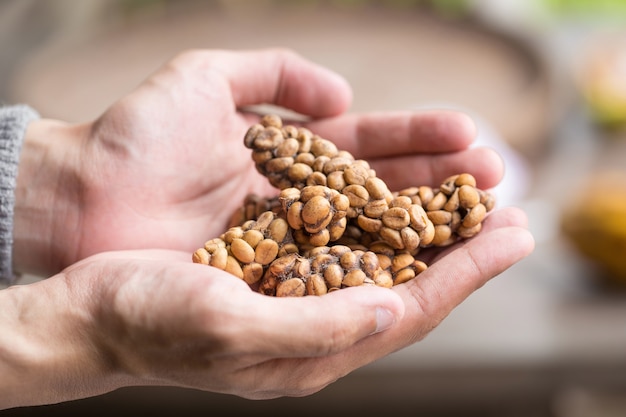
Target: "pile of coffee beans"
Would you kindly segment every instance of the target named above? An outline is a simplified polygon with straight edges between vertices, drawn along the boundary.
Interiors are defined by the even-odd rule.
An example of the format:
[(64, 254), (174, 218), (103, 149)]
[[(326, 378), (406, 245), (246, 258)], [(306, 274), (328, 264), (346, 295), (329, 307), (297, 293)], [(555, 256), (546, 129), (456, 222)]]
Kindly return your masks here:
[(244, 280), (252, 287), (265, 294), (275, 296), (321, 295), (342, 288), (361, 285), (375, 285), (388, 288), (411, 280), (426, 269), (427, 265), (416, 257), (423, 248), (448, 246), (461, 239), (467, 239), (478, 233), (488, 212), (493, 209), (495, 201), (491, 194), (478, 188), (472, 175), (464, 173), (447, 178), (439, 187), (417, 186), (392, 192), (365, 160), (357, 160), (349, 152), (337, 149), (336, 145), (305, 128), (284, 124), (277, 115), (267, 115), (249, 128), (244, 138), (244, 145), (250, 149), (257, 169), (281, 193), (276, 197), (248, 196), (239, 210), (233, 215), (229, 229), (219, 237), (209, 240), (193, 254), (191, 261), (220, 268)]

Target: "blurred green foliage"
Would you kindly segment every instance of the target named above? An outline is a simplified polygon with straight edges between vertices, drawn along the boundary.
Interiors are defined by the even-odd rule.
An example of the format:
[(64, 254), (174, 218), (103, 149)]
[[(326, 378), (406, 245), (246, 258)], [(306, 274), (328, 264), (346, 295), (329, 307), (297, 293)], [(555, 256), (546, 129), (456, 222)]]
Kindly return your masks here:
[(574, 15), (583, 17), (591, 15), (605, 15), (612, 16), (617, 15), (626, 16), (626, 0), (542, 0), (549, 12), (560, 15)]
[[(314, 4), (346, 7), (363, 6), (391, 7), (396, 8), (426, 7), (446, 15), (456, 15), (463, 14), (472, 7), (481, 7), (481, 0), (269, 0), (264, 3), (270, 4), (274, 3), (281, 6), (290, 5), (309, 5)], [(556, 15), (575, 15), (602, 14), (611, 15), (615, 14), (626, 15), (626, 0), (518, 0), (531, 2), (536, 1), (539, 6)], [(143, 8), (147, 6), (161, 5), (169, 3), (180, 2), (180, 0), (117, 0), (125, 10), (134, 10)], [(255, 0), (202, 0), (217, 5), (231, 2), (243, 4), (247, 2), (255, 3)], [(489, 7), (490, 2), (484, 2), (483, 7)]]
[[(463, 16), (468, 9), (471, 1), (467, 0), (268, 0), (264, 2), (269, 5), (286, 6), (309, 5), (325, 5), (345, 8), (366, 6), (396, 8), (426, 8), (444, 16), (453, 17)], [(117, 0), (122, 10), (128, 12), (132, 12), (144, 9), (148, 7), (160, 7), (171, 3), (180, 2), (180, 0)], [(255, 3), (255, 0), (204, 0), (204, 2), (219, 6), (230, 2), (234, 3), (245, 4), (246, 2)]]
[(355, 4), (366, 4), (378, 6), (399, 7), (420, 7), (424, 6), (432, 8), (446, 14), (455, 14), (463, 12), (468, 9), (468, 0), (331, 0), (330, 3), (341, 4), (346, 4), (350, 3)]

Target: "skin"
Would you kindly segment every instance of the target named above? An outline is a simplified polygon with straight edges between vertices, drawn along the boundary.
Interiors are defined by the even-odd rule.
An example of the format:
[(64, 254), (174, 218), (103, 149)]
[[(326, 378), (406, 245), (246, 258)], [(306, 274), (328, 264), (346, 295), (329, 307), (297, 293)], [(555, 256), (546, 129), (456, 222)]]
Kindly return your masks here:
[(260, 118), (243, 107), (267, 102), (308, 116), (305, 126), (370, 163), (392, 190), (417, 185), (437, 185), (444, 177), (461, 172), (473, 173), (482, 189), (497, 185), (503, 174), (502, 160), (490, 149), (470, 148), (476, 130), (468, 116), (448, 111), (349, 114), (351, 90), (343, 78), (284, 49), (250, 51), (188, 51), (172, 59), (134, 91), (111, 106), (95, 121), (77, 125), (44, 118), (29, 125), (20, 164), (16, 194), (14, 263), (17, 270), (51, 277), (33, 284), (13, 286), (0, 292), (0, 409), (27, 405), (48, 404), (97, 395), (130, 385), (164, 385), (196, 388), (254, 399), (310, 395), (356, 369), (422, 339), (475, 290), (529, 254), (534, 246), (523, 211), (513, 208), (494, 211), (486, 220), (478, 236), (451, 247), (426, 253), (430, 268), (408, 283), (389, 289), (367, 287), (346, 289), (318, 297), (282, 298), (263, 296), (223, 271), (191, 262), (191, 253), (208, 239), (223, 233), (231, 214), (250, 192), (269, 195), (277, 192), (256, 171), (242, 140), (246, 129)]

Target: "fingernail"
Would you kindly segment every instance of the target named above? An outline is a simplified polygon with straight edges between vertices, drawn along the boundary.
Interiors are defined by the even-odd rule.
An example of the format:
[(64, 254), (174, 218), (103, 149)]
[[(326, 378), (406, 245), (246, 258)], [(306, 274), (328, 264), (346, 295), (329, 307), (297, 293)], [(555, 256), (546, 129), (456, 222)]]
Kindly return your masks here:
[(372, 334), (378, 333), (388, 329), (395, 324), (396, 320), (395, 315), (389, 310), (385, 308), (377, 307), (376, 310), (376, 317), (377, 325), (376, 329)]

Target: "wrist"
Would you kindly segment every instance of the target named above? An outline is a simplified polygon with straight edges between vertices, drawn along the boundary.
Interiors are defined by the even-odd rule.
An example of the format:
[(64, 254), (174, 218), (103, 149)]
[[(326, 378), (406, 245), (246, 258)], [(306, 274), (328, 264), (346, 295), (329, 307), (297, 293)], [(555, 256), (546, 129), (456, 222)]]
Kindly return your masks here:
[(19, 285), (0, 291), (0, 376), (0, 409), (34, 405), (49, 404), (102, 394), (114, 390), (122, 385), (112, 365), (93, 342), (98, 331), (88, 305), (91, 299), (61, 274), (35, 284)]
[(77, 230), (80, 185), (77, 161), (80, 137), (77, 131), (79, 127), (48, 119), (41, 119), (32, 122), (27, 128), (20, 158), (15, 193), (14, 225), (13, 234), (13, 265), (16, 272), (47, 276), (57, 273), (69, 264), (75, 250), (72, 230)]

